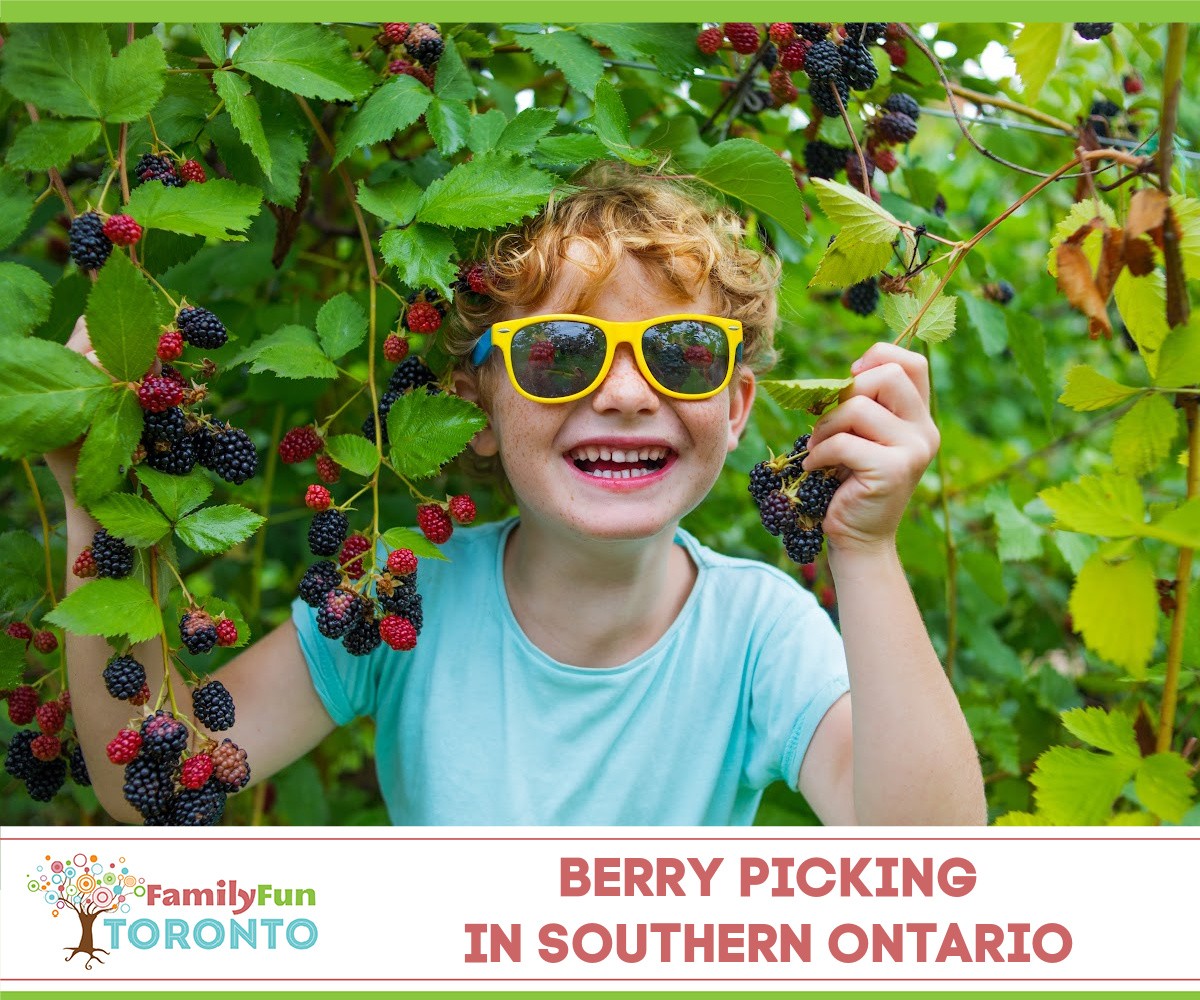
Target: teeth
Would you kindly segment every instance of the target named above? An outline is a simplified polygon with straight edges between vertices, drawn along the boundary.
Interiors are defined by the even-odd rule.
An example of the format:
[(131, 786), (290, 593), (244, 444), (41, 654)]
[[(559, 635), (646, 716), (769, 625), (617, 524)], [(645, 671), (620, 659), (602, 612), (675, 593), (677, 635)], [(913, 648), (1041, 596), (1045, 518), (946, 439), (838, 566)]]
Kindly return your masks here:
[(599, 447), (593, 446), (589, 446), (586, 450), (586, 456), (588, 461), (597, 461), (600, 457), (600, 451)]
[(626, 469), (617, 471), (609, 470), (588, 472), (588, 474), (594, 478), (615, 479), (623, 479), (640, 478), (650, 474), (656, 470), (637, 468), (633, 469)]
[(640, 461), (658, 461), (664, 459), (668, 453), (668, 449), (658, 446), (645, 447), (637, 450), (632, 449), (624, 450), (591, 445), (584, 447), (577, 448), (570, 452), (572, 459), (590, 461), (594, 462), (599, 460), (626, 463), (634, 463)]

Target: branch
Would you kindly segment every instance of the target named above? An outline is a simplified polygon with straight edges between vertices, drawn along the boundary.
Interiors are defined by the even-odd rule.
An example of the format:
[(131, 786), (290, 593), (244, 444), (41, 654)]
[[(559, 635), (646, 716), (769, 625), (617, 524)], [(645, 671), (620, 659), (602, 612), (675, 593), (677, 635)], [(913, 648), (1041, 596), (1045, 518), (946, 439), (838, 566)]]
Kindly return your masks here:
[(997, 107), (1014, 112), (1062, 131), (1065, 135), (1072, 136), (1076, 133), (1074, 126), (1058, 118), (999, 95), (991, 95), (965, 87), (958, 83), (950, 82), (949, 87), (951, 93), (975, 104)]
[[(1178, 117), (1178, 106), (1182, 84), (1181, 80), (1186, 44), (1187, 24), (1171, 24), (1164, 72), (1163, 97), (1159, 141), (1159, 184), (1163, 193), (1169, 196), (1171, 192), (1171, 175), (1174, 141)], [(1189, 305), (1178, 230), (1174, 223), (1173, 213), (1168, 209), (1168, 222), (1163, 227), (1164, 270), (1166, 275), (1167, 321), (1170, 328), (1184, 324), (1188, 321)]]
[[(58, 170), (52, 167), (47, 170), (50, 181), (64, 203), (70, 217), (74, 219), (77, 214), (73, 201)], [(36, 109), (32, 103), (27, 102), (25, 106), (31, 122), (36, 123), (40, 120)]]

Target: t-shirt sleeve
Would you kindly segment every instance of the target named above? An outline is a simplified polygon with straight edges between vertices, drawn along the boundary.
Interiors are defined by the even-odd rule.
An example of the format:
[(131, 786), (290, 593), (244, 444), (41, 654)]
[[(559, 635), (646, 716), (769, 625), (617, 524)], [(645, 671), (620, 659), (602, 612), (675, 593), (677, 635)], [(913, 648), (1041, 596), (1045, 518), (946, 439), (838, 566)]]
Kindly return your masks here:
[(378, 700), (378, 658), (373, 655), (358, 657), (351, 655), (340, 643), (328, 639), (317, 630), (316, 611), (299, 598), (292, 602), (292, 617), (314, 686), (331, 718), (340, 726), (359, 716), (374, 716)]
[(843, 641), (826, 612), (815, 603), (810, 594), (797, 586), (788, 608), (768, 631), (759, 647), (751, 681), (749, 741), (744, 778), (751, 787), (762, 787), (781, 779), (796, 791), (800, 769), (813, 734), (828, 710), (849, 688)]

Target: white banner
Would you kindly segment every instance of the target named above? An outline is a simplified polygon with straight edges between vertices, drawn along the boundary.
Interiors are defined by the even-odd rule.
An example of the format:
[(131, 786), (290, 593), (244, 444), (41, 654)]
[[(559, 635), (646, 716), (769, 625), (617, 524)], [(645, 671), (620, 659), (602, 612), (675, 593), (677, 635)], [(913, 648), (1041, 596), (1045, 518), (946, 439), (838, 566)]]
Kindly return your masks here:
[(9, 989), (126, 988), (135, 983), (204, 983), (206, 989), (303, 987), (324, 988), (600, 988), (727, 989), (735, 987), (958, 990), (979, 986), (1192, 989), (1200, 979), (1195, 923), (1190, 917), (1200, 885), (1200, 838), (1182, 831), (995, 829), (959, 837), (942, 830), (839, 831), (604, 829), (357, 831), (218, 828), (203, 835), (143, 828), (8, 828), (0, 832), (0, 984)]

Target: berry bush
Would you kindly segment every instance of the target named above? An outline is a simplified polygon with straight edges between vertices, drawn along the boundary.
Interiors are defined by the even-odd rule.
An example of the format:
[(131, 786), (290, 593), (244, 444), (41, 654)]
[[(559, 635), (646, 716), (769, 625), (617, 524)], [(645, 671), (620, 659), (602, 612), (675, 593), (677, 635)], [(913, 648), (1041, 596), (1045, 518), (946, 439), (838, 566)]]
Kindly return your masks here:
[[(213, 672), (286, 617), (297, 595), (316, 610), (320, 630), (355, 655), (405, 656), (422, 638), (421, 567), (460, 526), (511, 514), (507, 496), (454, 464), (484, 416), (450, 390), (444, 321), (456, 296), (487, 296), (491, 279), (478, 257), (488, 235), (529, 217), (581, 169), (604, 158), (687, 178), (741, 212), (751, 241), (781, 257), (779, 362), (713, 494), (684, 523), (708, 545), (792, 572), (837, 617), (820, 522), (840, 483), (836, 470), (799, 470), (812, 417), (837, 404), (850, 361), (880, 338), (928, 352), (942, 448), (911, 504), (897, 541), (910, 581), (979, 746), (995, 823), (1197, 823), (1200, 608), (1191, 554), (1200, 543), (1200, 332), (1189, 305), (1200, 270), (1200, 203), (1195, 194), (1198, 29), (1154, 24), (796, 23), (507, 25), (410, 23), (376, 24), (2, 25), (0, 215), (0, 472), (9, 524), (0, 536), (0, 739), (6, 747), (0, 823), (104, 823), (89, 781), (111, 767), (146, 823), (383, 823), (366, 722), (344, 726), (302, 760), (247, 790), (254, 762), (237, 743), (237, 705)], [(107, 759), (82, 760), (66, 683), (66, 646), (77, 636), (102, 636), (111, 649), (95, 666), (128, 719), (108, 737)], [(74, 494), (100, 526), (84, 552), (67, 552), (62, 494), (40, 457), (84, 436)], [(760, 823), (815, 823), (803, 800), (779, 785), (763, 800)], [(62, 346), (84, 314), (97, 365)], [(166, 686), (140, 650), (166, 650), (182, 683)], [(79, 79), (106, 81), (85, 99)]]

